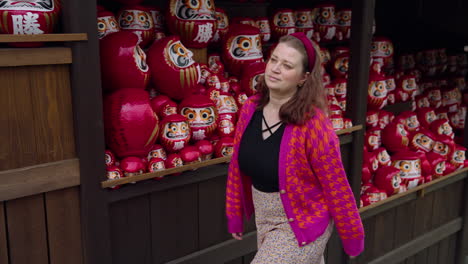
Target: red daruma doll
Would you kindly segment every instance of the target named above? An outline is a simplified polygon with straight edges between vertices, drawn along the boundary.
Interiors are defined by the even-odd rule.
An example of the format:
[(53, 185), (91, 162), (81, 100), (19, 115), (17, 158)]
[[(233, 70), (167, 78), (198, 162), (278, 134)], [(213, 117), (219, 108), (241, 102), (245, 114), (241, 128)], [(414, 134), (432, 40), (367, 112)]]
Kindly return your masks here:
[[(2, 0), (0, 3), (0, 34), (29, 35), (46, 34), (53, 33), (53, 32), (58, 20), (60, 9), (60, 1), (56, 0)], [(24, 43), (9, 43), (9, 45), (17, 47), (38, 47), (44, 45), (40, 42), (26, 42)]]
[(235, 24), (230, 27), (222, 47), (223, 51), (222, 57), (228, 72), (236, 76), (241, 76), (243, 69), (248, 65), (255, 62), (263, 62), (262, 48), (259, 29), (249, 25), (239, 24)]
[(336, 12), (336, 19), (335, 24), (336, 22), (336, 36), (337, 40), (349, 40), (351, 35), (351, 20), (352, 10), (350, 9), (341, 9)]
[(421, 172), (421, 161), (419, 157), (416, 153), (409, 151), (404, 151), (396, 154), (392, 156), (392, 165), (396, 168), (400, 169), (400, 175), (402, 182), (406, 186), (408, 190), (413, 188), (423, 183), (423, 178)]
[(186, 117), (178, 114), (168, 116), (163, 119), (161, 123), (160, 142), (163, 147), (169, 152), (177, 152), (186, 147), (191, 138), (190, 133), (190, 129), (189, 124)]
[(223, 39), (227, 33), (229, 29), (229, 20), (227, 14), (224, 9), (222, 9), (217, 7), (215, 8), (216, 28), (215, 34), (212, 41), (212, 42), (217, 43), (221, 41), (221, 39)]
[(114, 15), (114, 14), (108, 11), (102, 10), (104, 11), (99, 11), (97, 15), (97, 22), (98, 38), (101, 39), (107, 35), (120, 31), (120, 28)]
[(184, 45), (191, 48), (206, 48), (214, 36), (216, 28), (215, 23), (216, 23), (214, 2), (211, 0), (197, 0), (193, 1), (175, 0), (170, 0), (169, 5), (168, 12), (166, 16), (167, 20), (167, 24), (171, 33), (175, 35), (180, 35), (181, 40)]
[(331, 4), (321, 4), (316, 7), (315, 29), (315, 33), (314, 33), (316, 41), (320, 42), (321, 41), (329, 41), (333, 39), (336, 35), (335, 14), (335, 5)]
[(295, 11), (295, 15), (296, 21), (295, 23), (297, 32), (303, 32), (310, 39), (312, 39), (314, 31), (314, 27), (313, 23), (314, 17), (313, 13), (313, 9), (310, 9), (306, 8), (304, 9), (300, 9)]
[(154, 23), (151, 14), (147, 8), (140, 6), (127, 6), (120, 11), (118, 15), (118, 20), (121, 30), (131, 32), (138, 36), (138, 43), (140, 47), (144, 48), (154, 40)]
[(146, 91), (137, 89), (121, 89), (104, 98), (104, 119), (106, 143), (114, 152), (118, 157), (135, 156), (146, 156), (153, 146), (157, 138), (158, 132), (158, 120), (157, 116), (152, 109), (149, 102), (149, 96)]
[(289, 9), (278, 9), (274, 14), (272, 18), (271, 24), (271, 28), (272, 34), (273, 39), (279, 39), (281, 36), (291, 34), (295, 32), (295, 18), (293, 10)]
[(188, 97), (182, 101), (179, 107), (179, 113), (187, 118), (189, 125), (190, 125), (192, 138), (193, 140), (197, 141), (209, 138), (215, 130), (217, 126), (217, 111), (214, 103), (208, 96), (202, 95), (193, 95)]
[(247, 69), (243, 71), (242, 77), (240, 81), (241, 89), (248, 95), (246, 96), (250, 96), (254, 95), (257, 91), (256, 86), (257, 84), (264, 75), (266, 66), (267, 65), (263, 62), (252, 63)]
[(150, 78), (148, 65), (146, 63), (146, 54), (138, 45), (138, 38), (134, 33), (121, 31), (105, 36), (100, 42), (100, 56), (102, 79), (102, 83), (105, 90), (110, 91), (114, 91), (123, 88), (135, 88), (142, 89), (146, 88)]
[(196, 89), (200, 74), (200, 71), (198, 66), (193, 59), (193, 53), (182, 44), (178, 36), (170, 36), (159, 40), (152, 45), (148, 51), (148, 64), (150, 68), (152, 76), (152, 81), (157, 90), (175, 100), (180, 100), (195, 91)]

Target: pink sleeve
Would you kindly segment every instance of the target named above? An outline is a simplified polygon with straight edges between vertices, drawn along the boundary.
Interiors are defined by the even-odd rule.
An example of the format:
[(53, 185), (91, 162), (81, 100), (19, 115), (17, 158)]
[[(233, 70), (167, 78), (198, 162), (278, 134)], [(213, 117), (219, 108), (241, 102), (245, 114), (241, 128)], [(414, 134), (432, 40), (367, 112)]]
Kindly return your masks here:
[(341, 158), (339, 139), (335, 132), (329, 119), (320, 110), (316, 114), (312, 119), (311, 125), (309, 129), (310, 135), (311, 145), (309, 162), (323, 189), (324, 196), (328, 205), (329, 211), (333, 218), (338, 233), (343, 243), (344, 250), (348, 255), (353, 256), (359, 255), (364, 249), (364, 230), (358, 209), (356, 205), (355, 199), (347, 179)]
[(249, 99), (241, 109), (239, 119), (236, 125), (236, 129), (234, 137), (234, 146), (233, 153), (228, 170), (228, 174), (226, 192), (226, 214), (228, 222), (228, 231), (231, 233), (236, 233), (243, 232), (243, 193), (242, 176), (239, 168), (238, 159), (238, 151), (242, 135), (248, 122), (248, 113), (253, 104), (252, 99)]

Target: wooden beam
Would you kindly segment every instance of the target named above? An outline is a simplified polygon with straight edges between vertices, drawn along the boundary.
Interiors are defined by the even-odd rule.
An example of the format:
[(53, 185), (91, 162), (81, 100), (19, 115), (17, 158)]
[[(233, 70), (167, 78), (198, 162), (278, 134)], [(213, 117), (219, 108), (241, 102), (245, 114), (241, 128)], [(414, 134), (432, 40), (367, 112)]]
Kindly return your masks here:
[(49, 34), (27, 35), (22, 35), (4, 34), (0, 35), (0, 43), (21, 42), (59, 42), (80, 41), (84, 41), (88, 40), (87, 33), (70, 33), (68, 34)]
[[(127, 177), (119, 179), (102, 181), (100, 186), (103, 188), (107, 188), (122, 184), (133, 183), (149, 179), (155, 178), (162, 177), (173, 174), (198, 169), (204, 167), (222, 163), (229, 163), (232, 157), (222, 157), (196, 163), (190, 164), (175, 168), (167, 169), (151, 173), (146, 173), (134, 176)], [(357, 131), (362, 130), (363, 126), (359, 125), (350, 128), (337, 131), (337, 135), (343, 135), (340, 138), (340, 144), (346, 144), (352, 142), (352, 135), (347, 134)]]
[(71, 159), (62, 161), (42, 164), (34, 166), (4, 171), (0, 171), (0, 201), (5, 201), (27, 196), (61, 189), (76, 186), (80, 184), (80, 178), (79, 163), (78, 159)]
[(6, 218), (4, 212), (5, 212), (4, 203), (5, 202), (0, 202), (0, 263), (8, 263), (9, 255), (8, 245), (7, 238), (7, 233)]
[(454, 220), (453, 220), (448, 223), (441, 226), (416, 238), (394, 250), (393, 250), (367, 263), (371, 264), (394, 264), (399, 263), (407, 258), (412, 256), (424, 249), (429, 247), (457, 232), (461, 230), (462, 224), (462, 218), (460, 217)]
[(156, 192), (160, 192), (175, 188), (179, 188), (183, 186), (205, 181), (220, 177), (226, 177), (228, 164), (217, 164), (206, 167), (202, 167), (194, 171), (187, 171), (181, 174), (181, 175), (165, 177), (159, 180), (152, 180), (144, 181), (134, 185), (128, 185), (116, 190), (105, 190), (109, 193), (108, 200), (111, 203), (130, 199)]
[(70, 67), (74, 124), (74, 129), (76, 152), (80, 162), (80, 194), (81, 224), (83, 252), (83, 263), (94, 264), (116, 263), (112, 259), (109, 225), (110, 221), (106, 191), (101, 188), (100, 184), (105, 178), (105, 165), (102, 160), (105, 152), (105, 146), (102, 110), (103, 102), (100, 74), (99, 43), (96, 32), (96, 1), (68, 1), (62, 8), (62, 14), (61, 18), (63, 32), (87, 34), (88, 42), (81, 41), (69, 43), (72, 50), (73, 62)]
[(119, 184), (124, 184), (136, 182), (154, 178), (158, 178), (173, 174), (197, 169), (199, 168), (222, 163), (229, 163), (231, 159), (231, 155), (227, 157), (217, 158), (209, 160), (191, 164), (189, 164), (179, 167), (167, 169), (160, 171), (150, 173), (146, 173), (134, 176), (126, 177), (114, 180), (108, 180), (101, 182), (101, 186), (104, 188), (112, 187)]
[(363, 129), (363, 125), (358, 125), (354, 126), (350, 128), (340, 130), (336, 131), (336, 134), (339, 135), (347, 134), (353, 132), (358, 131)]
[(167, 262), (166, 264), (182, 264), (205, 263), (225, 263), (232, 260), (243, 256), (255, 251), (257, 248), (257, 232), (255, 231), (243, 235), (243, 240), (239, 241), (233, 239), (220, 243), (208, 248), (201, 250), (178, 259)]
[(47, 47), (45, 48), (34, 48), (16, 49), (10, 48), (0, 49), (0, 56), (3, 60), (0, 60), (0, 67), (24, 66), (39, 65), (64, 64), (72, 64), (72, 58), (71, 49), (66, 47)]
[[(351, 43), (351, 52), (350, 57), (347, 100), (348, 100), (348, 108), (346, 112), (351, 119), (354, 125), (364, 125), (366, 116), (367, 106), (367, 91), (369, 76), (370, 50), (372, 35), (372, 29), (374, 18), (375, 0), (354, 0), (352, 4)], [(349, 181), (357, 202), (359, 205), (361, 183), (362, 163), (363, 161), (362, 152), (364, 144), (364, 130), (360, 130), (353, 135), (352, 153), (356, 153), (358, 155), (352, 155), (351, 164), (349, 171)]]
[(387, 210), (402, 204), (418, 198), (422, 191), (423, 192), (428, 193), (442, 188), (450, 184), (460, 181), (464, 180), (468, 175), (468, 167), (463, 169), (455, 172), (425, 184), (416, 187), (408, 191), (391, 196), (384, 200), (359, 209), (362, 219), (365, 219)]

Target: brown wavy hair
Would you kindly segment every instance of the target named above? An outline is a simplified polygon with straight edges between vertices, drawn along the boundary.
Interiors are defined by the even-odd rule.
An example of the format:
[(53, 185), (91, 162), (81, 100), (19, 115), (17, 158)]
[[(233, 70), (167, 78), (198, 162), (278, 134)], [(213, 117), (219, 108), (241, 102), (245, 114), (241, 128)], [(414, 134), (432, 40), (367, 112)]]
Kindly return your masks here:
[[(311, 118), (315, 115), (315, 107), (323, 111), (328, 115), (328, 109), (326, 96), (322, 81), (320, 52), (317, 46), (313, 43), (314, 48), (316, 53), (314, 66), (312, 71), (301, 88), (299, 85), (297, 91), (286, 103), (281, 106), (279, 113), (280, 120), (285, 123), (301, 125)], [(302, 59), (304, 72), (305, 74), (308, 68), (308, 60), (307, 53), (304, 46), (300, 40), (295, 37), (288, 35), (279, 38), (279, 43), (284, 43), (298, 51), (302, 54), (303, 60)], [(261, 110), (266, 106), (269, 101), (269, 90), (263, 77), (257, 85), (256, 88), (260, 97), (258, 101), (257, 109)]]

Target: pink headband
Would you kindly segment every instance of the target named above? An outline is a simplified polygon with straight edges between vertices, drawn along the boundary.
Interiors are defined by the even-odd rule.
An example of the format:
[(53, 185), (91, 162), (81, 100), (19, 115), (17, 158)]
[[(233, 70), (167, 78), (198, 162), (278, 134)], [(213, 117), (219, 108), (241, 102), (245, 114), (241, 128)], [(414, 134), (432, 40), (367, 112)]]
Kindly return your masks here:
[(315, 64), (316, 54), (315, 50), (312, 44), (312, 41), (302, 32), (291, 33), (290, 35), (295, 37), (300, 40), (303, 44), (307, 53), (308, 57), (308, 68), (309, 72), (312, 72), (313, 69)]

